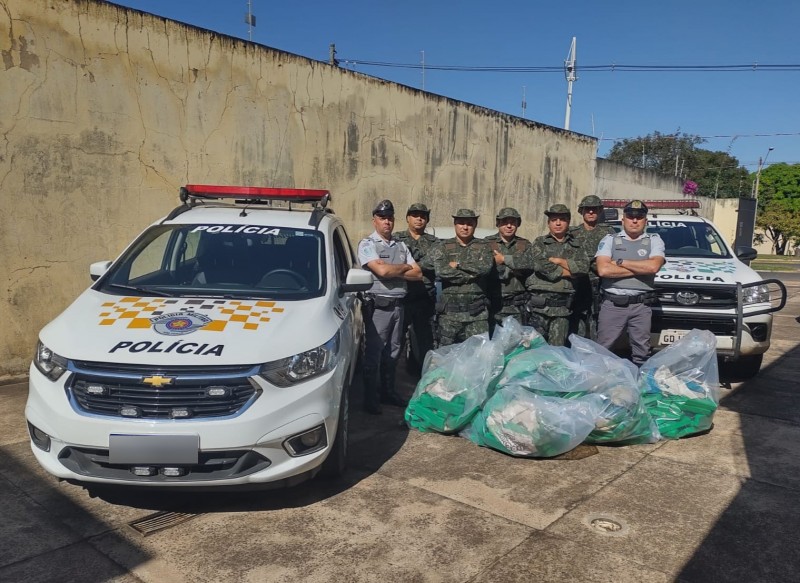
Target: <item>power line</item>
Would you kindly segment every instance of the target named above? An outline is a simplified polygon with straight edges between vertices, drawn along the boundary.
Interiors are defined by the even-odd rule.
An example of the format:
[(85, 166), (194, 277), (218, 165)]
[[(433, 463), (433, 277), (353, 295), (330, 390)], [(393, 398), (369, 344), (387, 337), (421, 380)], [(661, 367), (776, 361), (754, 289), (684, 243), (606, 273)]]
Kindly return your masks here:
[[(769, 133), (747, 134), (721, 135), (701, 136), (696, 136), (704, 140), (722, 138), (732, 138), (736, 137), (740, 138), (761, 137), (800, 136), (800, 132), (793, 132), (787, 133), (782, 132), (778, 133)], [(637, 137), (614, 138), (596, 138), (600, 141), (613, 141), (634, 140), (644, 137), (642, 136), (635, 136)], [(663, 134), (658, 137), (665, 138), (669, 138), (676, 137), (672, 134)]]
[[(579, 67), (581, 72), (755, 72), (759, 71), (772, 72), (793, 72), (800, 71), (800, 64), (760, 64), (756, 62), (747, 64), (715, 65), (647, 65), (621, 64), (583, 65)], [(342, 59), (341, 64), (352, 67), (361, 66), (412, 69), (422, 69), (444, 71), (470, 72), (517, 73), (563, 73), (564, 65), (550, 66), (481, 66), (459, 65), (439, 65), (412, 63), (404, 63), (351, 59)]]

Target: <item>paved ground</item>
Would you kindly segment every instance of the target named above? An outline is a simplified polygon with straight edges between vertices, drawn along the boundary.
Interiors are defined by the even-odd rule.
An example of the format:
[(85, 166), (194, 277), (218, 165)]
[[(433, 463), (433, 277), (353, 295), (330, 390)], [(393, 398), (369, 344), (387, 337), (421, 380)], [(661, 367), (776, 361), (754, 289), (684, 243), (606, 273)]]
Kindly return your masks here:
[[(397, 408), (379, 418), (353, 415), (352, 470), (343, 483), (310, 482), (290, 490), (239, 495), (90, 497), (82, 488), (57, 482), (38, 469), (29, 450), (23, 416), (25, 384), (0, 386), (0, 581), (152, 581), (162, 583), (172, 581), (439, 581), (443, 582), (586, 581), (800, 581), (800, 383), (800, 280), (790, 274), (788, 306), (776, 316), (773, 344), (762, 372), (750, 382), (728, 385), (712, 431), (704, 436), (644, 446), (598, 448), (596, 454), (573, 460), (520, 460), (475, 446), (460, 438), (418, 433), (401, 426), (401, 411)], [(145, 537), (128, 524), (159, 511), (188, 512), (188, 520)], [(623, 529), (611, 533), (591, 525), (598, 518), (617, 522)]]

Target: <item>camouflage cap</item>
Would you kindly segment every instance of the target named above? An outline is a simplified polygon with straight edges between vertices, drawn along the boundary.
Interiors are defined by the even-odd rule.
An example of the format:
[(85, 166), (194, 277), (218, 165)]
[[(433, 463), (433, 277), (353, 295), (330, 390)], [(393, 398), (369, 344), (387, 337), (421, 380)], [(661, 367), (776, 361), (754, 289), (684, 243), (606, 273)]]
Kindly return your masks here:
[(638, 199), (629, 201), (623, 208), (623, 213), (633, 212), (638, 213), (636, 212), (647, 214), (648, 209), (644, 202)]
[(373, 216), (377, 215), (380, 216), (394, 216), (394, 208), (393, 204), (390, 200), (386, 199), (381, 201), (377, 204), (373, 210)]
[(430, 214), (430, 211), (427, 206), (423, 203), (414, 203), (409, 206), (406, 214), (407, 216), (414, 212)]
[(454, 218), (472, 218), (476, 219), (480, 216), (476, 214), (474, 210), (465, 208), (461, 208), (456, 211), (457, 212), (451, 216)]
[(549, 217), (553, 215), (566, 215), (571, 216), (571, 212), (566, 205), (559, 203), (553, 205), (544, 213)]
[(511, 207), (504, 207), (498, 212), (496, 216), (496, 220), (499, 220), (507, 218), (513, 218), (517, 219), (521, 221), (521, 216), (517, 210)]
[(603, 204), (602, 200), (596, 195), (588, 195), (581, 200), (578, 209), (579, 213), (583, 208), (590, 207), (597, 207), (602, 208)]

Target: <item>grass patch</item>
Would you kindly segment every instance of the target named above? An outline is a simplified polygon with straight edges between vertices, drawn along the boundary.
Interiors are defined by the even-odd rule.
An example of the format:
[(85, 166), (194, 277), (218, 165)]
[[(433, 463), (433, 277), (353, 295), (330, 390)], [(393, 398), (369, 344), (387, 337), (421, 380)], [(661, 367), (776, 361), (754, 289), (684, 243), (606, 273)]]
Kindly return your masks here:
[(787, 272), (798, 271), (797, 262), (793, 263), (785, 263), (769, 261), (763, 261), (757, 260), (752, 262), (750, 266), (757, 271), (768, 271)]

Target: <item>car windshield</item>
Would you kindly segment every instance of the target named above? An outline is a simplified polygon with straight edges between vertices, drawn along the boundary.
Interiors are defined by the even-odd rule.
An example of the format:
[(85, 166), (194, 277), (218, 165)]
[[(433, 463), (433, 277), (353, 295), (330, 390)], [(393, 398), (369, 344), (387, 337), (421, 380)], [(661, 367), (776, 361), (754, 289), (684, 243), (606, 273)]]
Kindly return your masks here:
[(325, 287), (324, 243), (322, 234), (317, 231), (253, 225), (159, 225), (145, 231), (94, 287), (100, 291), (118, 295), (133, 294), (178, 297), (190, 296), (236, 298), (306, 299), (322, 295)]
[[(728, 258), (732, 257), (720, 234), (709, 224), (704, 222), (684, 221), (679, 219), (661, 220), (656, 218), (648, 220), (646, 232), (652, 234), (658, 234), (664, 242), (667, 257), (689, 257)], [(613, 226), (619, 231), (621, 227), (620, 223)]]

